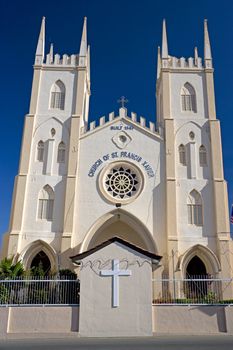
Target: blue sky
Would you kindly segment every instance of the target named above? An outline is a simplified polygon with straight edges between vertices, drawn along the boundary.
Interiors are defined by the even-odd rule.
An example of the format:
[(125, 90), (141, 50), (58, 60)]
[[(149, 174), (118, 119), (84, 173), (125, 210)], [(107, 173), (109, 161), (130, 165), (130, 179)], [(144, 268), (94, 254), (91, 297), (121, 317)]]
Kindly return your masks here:
[(62, 54), (78, 53), (84, 15), (88, 17), (88, 40), (91, 47), (91, 90), (90, 119), (94, 120), (118, 108), (117, 99), (124, 94), (129, 100), (128, 109), (146, 117), (148, 120), (155, 121), (155, 96), (157, 49), (161, 42), (162, 19), (166, 17), (168, 34), (169, 54), (179, 57), (193, 57), (194, 46), (198, 47), (199, 55), (203, 57), (203, 19), (208, 18), (209, 29), (215, 72), (215, 85), (217, 116), (221, 121), (225, 177), (228, 182), (229, 202), (233, 203), (233, 148), (231, 142), (232, 138), (233, 116), (233, 1), (225, 0), (216, 2), (208, 0), (185, 1), (131, 0), (70, 0), (66, 2), (59, 0), (22, 1), (16, 0), (12, 1), (0, 0), (1, 18), (0, 24), (1, 42), (1, 51), (0, 62), (2, 67), (0, 88), (2, 133), (1, 137), (2, 145), (0, 195), (1, 218), (0, 223), (0, 235), (6, 231), (8, 226), (14, 178), (17, 173), (24, 118), (28, 112), (32, 78), (32, 68), (42, 15), (46, 17), (46, 46), (47, 52), (50, 42), (54, 42), (54, 52)]

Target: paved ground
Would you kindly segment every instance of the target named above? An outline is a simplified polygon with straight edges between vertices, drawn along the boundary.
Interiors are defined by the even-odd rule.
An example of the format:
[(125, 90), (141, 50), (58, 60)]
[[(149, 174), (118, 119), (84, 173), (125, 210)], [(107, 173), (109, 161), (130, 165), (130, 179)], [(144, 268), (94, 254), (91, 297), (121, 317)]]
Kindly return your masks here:
[(194, 349), (203, 350), (228, 350), (233, 349), (233, 336), (222, 335), (200, 336), (166, 336), (158, 336), (151, 338), (120, 338), (100, 339), (94, 338), (90, 339), (84, 338), (78, 338), (42, 339), (17, 339), (0, 340), (0, 350), (26, 350), (30, 349), (35, 350), (74, 350), (72, 349), (81, 350), (153, 350), (196, 350)]

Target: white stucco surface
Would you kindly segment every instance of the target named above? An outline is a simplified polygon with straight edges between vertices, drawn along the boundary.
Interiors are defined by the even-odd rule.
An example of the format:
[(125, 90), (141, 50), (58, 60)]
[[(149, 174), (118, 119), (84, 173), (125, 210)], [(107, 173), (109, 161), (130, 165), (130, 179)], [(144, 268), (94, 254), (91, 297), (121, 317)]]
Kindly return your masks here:
[(55, 307), (57, 306), (49, 307), (39, 307), (13, 307), (9, 308), (8, 321), (8, 325), (7, 332), (10, 333), (62, 333), (77, 332), (78, 330), (79, 307)]
[[(151, 311), (152, 295), (151, 285), (152, 269), (149, 258), (117, 242), (115, 242), (90, 255), (83, 259), (80, 272), (80, 309), (79, 330), (80, 336), (96, 337), (115, 336), (148, 336), (152, 335), (152, 315)], [(112, 267), (112, 259), (119, 259), (120, 262), (119, 267), (124, 270), (126, 269), (131, 271), (131, 276), (119, 276), (119, 307), (112, 307), (112, 277), (100, 276), (100, 270), (110, 270)]]
[(226, 333), (233, 334), (232, 326), (231, 326), (233, 311), (231, 307), (227, 306), (216, 306), (212, 305), (210, 306), (204, 305), (200, 306), (196, 305), (183, 306), (179, 305), (167, 305), (163, 306), (159, 305), (152, 305), (153, 321), (153, 331), (154, 333), (192, 334), (209, 334)]

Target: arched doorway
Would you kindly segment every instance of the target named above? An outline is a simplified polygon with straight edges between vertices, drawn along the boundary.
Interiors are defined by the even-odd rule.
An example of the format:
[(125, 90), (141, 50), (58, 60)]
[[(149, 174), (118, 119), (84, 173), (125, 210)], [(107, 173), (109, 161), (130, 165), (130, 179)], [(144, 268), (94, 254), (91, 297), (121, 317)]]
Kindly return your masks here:
[(143, 223), (137, 218), (131, 214), (121, 209), (117, 209), (105, 215), (98, 220), (91, 228), (87, 234), (82, 244), (80, 251), (81, 252), (91, 249), (105, 241), (109, 239), (114, 237), (118, 237), (141, 248), (152, 252), (158, 254), (157, 248), (153, 237), (149, 231)]
[(186, 269), (186, 279), (187, 279), (185, 284), (186, 296), (189, 298), (200, 299), (204, 297), (208, 294), (208, 289), (209, 283), (206, 279), (208, 278), (206, 267), (202, 260), (196, 255), (189, 261), (189, 262)]
[(34, 275), (40, 275), (38, 276), (44, 275), (48, 275), (51, 270), (51, 265), (50, 261), (48, 257), (43, 250), (40, 250), (32, 260), (31, 265), (31, 269)]
[(207, 275), (207, 273), (205, 265), (201, 259), (197, 256), (195, 255), (190, 261), (188, 264), (186, 271), (186, 278), (205, 278)]
[(130, 242), (131, 243), (141, 247), (145, 249), (145, 244), (143, 240), (132, 227), (126, 223), (121, 221), (117, 221), (110, 224), (106, 227), (102, 227), (93, 237), (90, 242), (90, 247), (92, 248), (101, 243), (115, 236), (116, 236)]
[(30, 269), (34, 266), (38, 266), (38, 265), (41, 259), (43, 261), (42, 262), (45, 267), (44, 266), (45, 271), (57, 271), (58, 267), (58, 254), (54, 248), (46, 242), (42, 240), (37, 240), (33, 242), (26, 246), (20, 254), (18, 260), (22, 261), (24, 265), (26, 270)]

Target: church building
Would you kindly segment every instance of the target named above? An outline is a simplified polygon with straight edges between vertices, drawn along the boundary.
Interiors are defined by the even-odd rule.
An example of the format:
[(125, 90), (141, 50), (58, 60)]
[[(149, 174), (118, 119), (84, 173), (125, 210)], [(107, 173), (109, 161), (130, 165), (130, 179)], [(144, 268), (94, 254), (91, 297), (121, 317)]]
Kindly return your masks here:
[(230, 236), (227, 185), (224, 179), (220, 125), (216, 116), (212, 57), (207, 22), (204, 22), (204, 60), (199, 56), (196, 47), (192, 58), (177, 58), (169, 54), (165, 21), (163, 22), (162, 47), (158, 49), (156, 96), (157, 114), (153, 122), (148, 123), (146, 119), (126, 109), (124, 96), (119, 111), (100, 118), (98, 122), (89, 122), (89, 106), (91, 91), (90, 62), (90, 48), (87, 43), (86, 17), (84, 22), (79, 54), (65, 55), (54, 54), (52, 44), (49, 53), (45, 55), (45, 18), (43, 18), (36, 51), (29, 112), (25, 117), (25, 121), (18, 175), (15, 180), (9, 231), (5, 234), (3, 244), (3, 256), (14, 257), (15, 261), (22, 261), (26, 270), (36, 265), (41, 261), (46, 272), (68, 268), (74, 270), (75, 266), (70, 257), (83, 253), (115, 237), (125, 241), (144, 250), (162, 257), (159, 268), (154, 272), (154, 277), (184, 278), (196, 275), (226, 278), (232, 276), (232, 242)]

